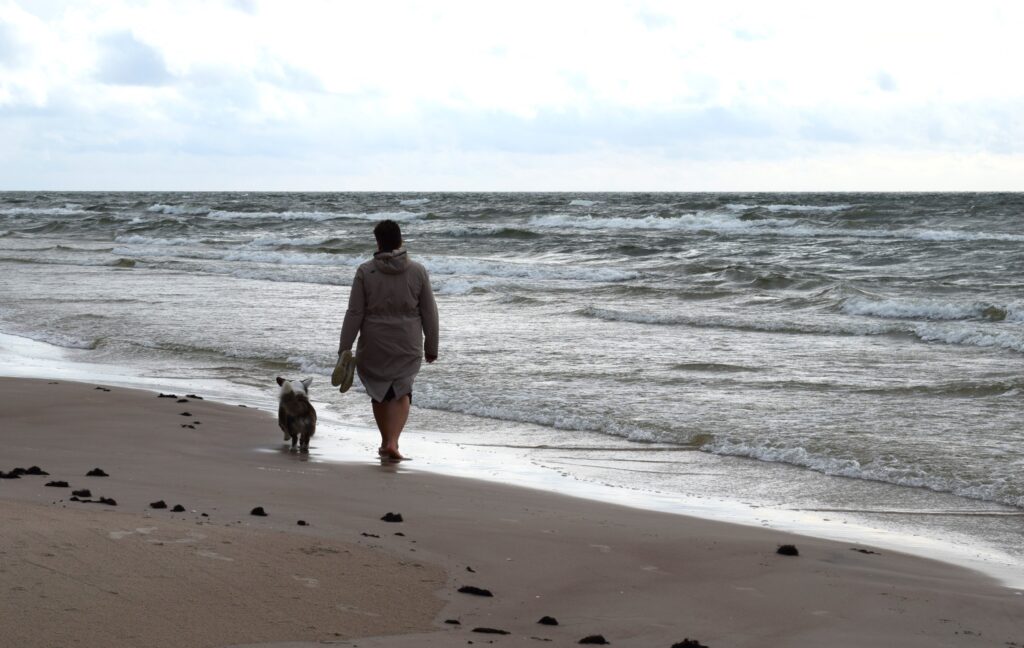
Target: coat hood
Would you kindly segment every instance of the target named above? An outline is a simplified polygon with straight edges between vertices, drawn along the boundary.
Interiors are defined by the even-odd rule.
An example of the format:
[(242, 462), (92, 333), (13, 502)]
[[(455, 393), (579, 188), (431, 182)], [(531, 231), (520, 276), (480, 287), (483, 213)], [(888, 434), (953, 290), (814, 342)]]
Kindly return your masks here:
[(403, 248), (399, 248), (390, 252), (377, 252), (374, 256), (374, 266), (381, 272), (385, 274), (401, 274), (407, 269), (409, 262), (407, 251)]

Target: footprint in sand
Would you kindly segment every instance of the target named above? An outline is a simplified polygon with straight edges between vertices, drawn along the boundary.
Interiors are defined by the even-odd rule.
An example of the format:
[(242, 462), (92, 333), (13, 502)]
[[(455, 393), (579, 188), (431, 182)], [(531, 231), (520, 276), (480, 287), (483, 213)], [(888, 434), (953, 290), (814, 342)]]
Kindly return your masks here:
[(302, 577), (297, 575), (293, 575), (293, 579), (297, 581), (301, 582), (308, 588), (316, 588), (320, 585), (318, 579), (310, 577)]
[(381, 615), (372, 612), (364, 611), (354, 606), (350, 606), (342, 604), (338, 604), (335, 608), (343, 612), (365, 616), (372, 617), (380, 617)]

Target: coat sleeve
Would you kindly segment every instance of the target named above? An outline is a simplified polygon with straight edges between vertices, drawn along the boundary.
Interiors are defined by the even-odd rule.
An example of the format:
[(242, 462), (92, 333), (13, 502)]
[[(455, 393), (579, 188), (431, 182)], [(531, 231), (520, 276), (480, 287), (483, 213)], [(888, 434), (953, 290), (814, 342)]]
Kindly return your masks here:
[(419, 298), (419, 308), (424, 334), (424, 355), (434, 357), (438, 356), (439, 336), (439, 318), (436, 303), (428, 274), (423, 270), (424, 277)]
[(361, 267), (356, 273), (350, 293), (349, 301), (340, 335), (339, 348), (339, 354), (343, 351), (351, 349), (361, 328), (365, 313), (365, 294)]

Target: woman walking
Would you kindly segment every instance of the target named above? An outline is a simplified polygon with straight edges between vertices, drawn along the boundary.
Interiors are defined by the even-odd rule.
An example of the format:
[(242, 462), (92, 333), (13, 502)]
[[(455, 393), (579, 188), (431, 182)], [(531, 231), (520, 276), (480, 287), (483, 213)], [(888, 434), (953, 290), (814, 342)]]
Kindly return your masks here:
[(339, 385), (344, 351), (350, 351), (358, 335), (355, 363), (360, 380), (371, 399), (374, 416), (381, 435), (380, 457), (394, 460), (403, 460), (397, 442), (409, 415), (414, 379), (424, 358), (430, 363), (437, 359), (439, 331), (438, 314), (428, 274), (422, 265), (410, 260), (404, 248), (399, 224), (385, 219), (373, 228), (378, 248), (373, 259), (362, 264), (356, 272), (340, 337), (338, 366), (331, 381)]

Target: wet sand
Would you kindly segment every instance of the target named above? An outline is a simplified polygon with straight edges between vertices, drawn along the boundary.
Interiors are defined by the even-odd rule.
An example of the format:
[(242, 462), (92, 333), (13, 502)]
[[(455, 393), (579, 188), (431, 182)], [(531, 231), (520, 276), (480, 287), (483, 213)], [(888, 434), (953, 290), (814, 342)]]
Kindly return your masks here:
[[(419, 473), (404, 464), (340, 464), (316, 461), (316, 438), (309, 456), (285, 451), (275, 420), (265, 412), (195, 399), (158, 398), (157, 393), (47, 380), (0, 379), (0, 471), (38, 466), (51, 474), (0, 480), (0, 607), (5, 642), (25, 646), (226, 646), (235, 645), (464, 646), (468, 643), (507, 646), (573, 645), (586, 636), (601, 635), (613, 646), (671, 646), (688, 638), (707, 646), (1024, 646), (1024, 596), (970, 570), (899, 553), (680, 516), (633, 509), (497, 484)], [(458, 592), (465, 585), (491, 591), (490, 597)], [(782, 544), (796, 545), (798, 557), (775, 553)], [(89, 489), (88, 502), (69, 500), (78, 489)], [(402, 514), (402, 523), (380, 520), (388, 512)], [(558, 625), (537, 624), (544, 615), (556, 618)], [(509, 634), (472, 632), (475, 627), (504, 631)], [(85, 476), (100, 467), (109, 477)], [(44, 485), (62, 479), (68, 488)], [(249, 514), (261, 506), (267, 516)]]

